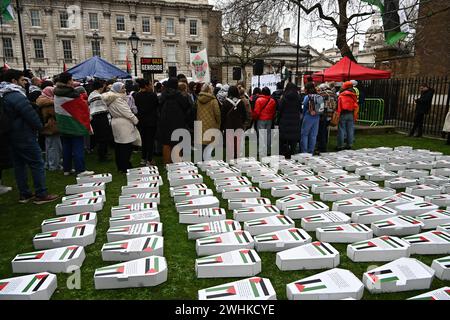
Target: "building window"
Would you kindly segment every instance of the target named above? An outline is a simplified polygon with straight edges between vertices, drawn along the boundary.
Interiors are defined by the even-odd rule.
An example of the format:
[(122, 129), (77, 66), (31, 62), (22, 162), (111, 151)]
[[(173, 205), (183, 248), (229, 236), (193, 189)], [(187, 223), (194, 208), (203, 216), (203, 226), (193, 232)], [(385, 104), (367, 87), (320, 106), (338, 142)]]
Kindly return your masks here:
[(152, 43), (147, 43), (149, 42), (145, 43), (144, 41), (143, 46), (143, 56), (146, 57), (152, 57), (153, 55), (153, 48)]
[(190, 29), (190, 34), (191, 36), (195, 36), (199, 35), (197, 33), (197, 20), (190, 20), (190, 26), (189, 31)]
[(71, 40), (62, 40), (63, 52), (64, 60), (67, 62), (72, 62), (73, 57), (72, 54), (72, 49)]
[(101, 50), (100, 41), (96, 40), (94, 40), (91, 42), (92, 46), (92, 54), (93, 56), (97, 56), (101, 57)]
[(99, 29), (98, 14), (96, 13), (89, 13), (89, 26), (91, 30), (97, 30)]
[(191, 54), (198, 53), (200, 51), (198, 46), (196, 45), (192, 45), (194, 46), (190, 46), (190, 52)]
[(167, 25), (166, 26), (166, 34), (170, 34), (171, 35), (175, 34), (175, 27), (174, 23), (175, 23), (173, 18), (168, 18), (166, 21)]
[(117, 42), (118, 52), (118, 60), (121, 61), (125, 61), (127, 56), (127, 43), (125, 42)]
[(174, 44), (167, 44), (167, 61), (170, 62), (177, 62), (176, 55), (176, 45)]
[(40, 13), (39, 10), (30, 10), (31, 26), (34, 27), (40, 27), (41, 25), (40, 17)]
[(34, 48), (35, 52), (35, 58), (38, 59), (44, 59), (44, 55), (43, 40), (41, 39), (33, 39)]
[(60, 27), (63, 28), (68, 28), (69, 26), (68, 22), (69, 16), (67, 11), (63, 11), (61, 12), (60, 13)]
[(3, 50), (4, 58), (7, 59), (12, 59), (14, 56), (13, 52), (12, 39), (10, 38), (3, 38)]
[(116, 25), (117, 31), (125, 31), (125, 17), (123, 15), (119, 15), (117, 16), (116, 17)]
[(143, 18), (142, 19), (142, 32), (146, 33), (150, 33), (151, 32), (151, 28), (150, 19), (149, 17), (145, 17)]

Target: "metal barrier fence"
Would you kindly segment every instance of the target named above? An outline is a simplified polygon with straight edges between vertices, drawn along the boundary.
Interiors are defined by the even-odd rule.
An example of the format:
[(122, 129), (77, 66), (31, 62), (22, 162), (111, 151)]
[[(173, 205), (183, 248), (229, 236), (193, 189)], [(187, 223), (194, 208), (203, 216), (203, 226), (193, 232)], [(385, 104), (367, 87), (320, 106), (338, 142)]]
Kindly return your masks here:
[(368, 125), (372, 127), (382, 125), (384, 124), (384, 111), (385, 107), (383, 99), (373, 98), (367, 98), (364, 100), (364, 104), (361, 105), (359, 111), (358, 119), (357, 124), (363, 124)]

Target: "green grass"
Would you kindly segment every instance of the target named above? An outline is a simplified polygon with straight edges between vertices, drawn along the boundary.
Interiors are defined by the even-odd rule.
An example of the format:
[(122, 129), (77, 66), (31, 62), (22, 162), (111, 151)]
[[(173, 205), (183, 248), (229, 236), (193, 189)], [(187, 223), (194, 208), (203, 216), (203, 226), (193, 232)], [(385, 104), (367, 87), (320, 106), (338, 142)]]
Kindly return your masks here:
[[(113, 174), (113, 182), (107, 185), (107, 203), (98, 216), (96, 243), (86, 248), (87, 257), (81, 269), (81, 290), (69, 290), (65, 284), (70, 275), (58, 274), (58, 288), (52, 298), (57, 299), (180, 299), (197, 299), (197, 291), (200, 289), (236, 280), (231, 278), (215, 279), (196, 279), (194, 264), (196, 258), (195, 241), (187, 241), (186, 225), (180, 225), (173, 201), (169, 196), (169, 188), (166, 177), (166, 171), (158, 160), (160, 171), (165, 183), (161, 188), (161, 202), (159, 210), (164, 227), (163, 233), (165, 242), (164, 251), (168, 264), (168, 281), (156, 287), (113, 290), (95, 290), (93, 278), (95, 269), (111, 264), (102, 261), (100, 251), (103, 244), (107, 242), (106, 235), (111, 206), (117, 205), (121, 186), (126, 184), (126, 177), (117, 172), (113, 161), (104, 164), (97, 162), (95, 156), (87, 155), (88, 168), (98, 173), (109, 172)], [(0, 279), (16, 276), (11, 271), (11, 261), (16, 254), (34, 251), (32, 244), (33, 235), (40, 232), (41, 221), (54, 216), (54, 204), (39, 206), (31, 204), (21, 205), (17, 203), (18, 198), (17, 189), (0, 197)], [(373, 136), (358, 136), (354, 148), (409, 145), (415, 148), (423, 148), (450, 154), (450, 147), (444, 145), (444, 141), (421, 138), (409, 138), (397, 134)], [(278, 299), (286, 299), (286, 284), (321, 271), (321, 270), (281, 272), (275, 264), (276, 253), (260, 253), (262, 260), (262, 271), (259, 276), (270, 278), (276, 290)], [(341, 262), (339, 267), (350, 270), (360, 279), (369, 266), (375, 263), (354, 263), (346, 257), (346, 245), (332, 245), (341, 252)], [(47, 183), (50, 192), (63, 195), (65, 185), (76, 183), (73, 176), (65, 177), (60, 173), (49, 173), (47, 175)], [(372, 295), (366, 290), (363, 299), (405, 299), (429, 290), (399, 293)], [(12, 170), (7, 170), (4, 174), (4, 184), (15, 185)], [(450, 281), (445, 282), (434, 279), (431, 290), (450, 285)], [(413, 256), (429, 265), (438, 256)], [(212, 181), (204, 174), (205, 182), (215, 191)], [(269, 191), (263, 191), (263, 196), (271, 198), (274, 204), (276, 199), (271, 197)], [(133, 154), (133, 161), (136, 166), (139, 161), (139, 154)], [(227, 204), (221, 199), (221, 206), (227, 210)], [(330, 143), (330, 151), (334, 146), (334, 139)], [(228, 219), (233, 217), (228, 210)], [(299, 221), (295, 223), (300, 227)]]

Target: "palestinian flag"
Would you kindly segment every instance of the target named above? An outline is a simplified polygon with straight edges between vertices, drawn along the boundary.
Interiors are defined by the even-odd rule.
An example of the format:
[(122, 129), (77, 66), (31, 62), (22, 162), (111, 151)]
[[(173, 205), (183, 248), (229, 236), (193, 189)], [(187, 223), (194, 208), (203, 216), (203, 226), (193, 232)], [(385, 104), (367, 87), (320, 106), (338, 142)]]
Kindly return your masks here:
[(131, 228), (131, 226), (125, 226), (123, 227), (114, 227), (109, 229), (108, 232), (109, 233), (116, 233), (129, 232)]
[(443, 258), (437, 259), (437, 263), (438, 262), (444, 266), (446, 268), (450, 268), (450, 256), (448, 256)]
[(37, 240), (42, 239), (52, 238), (57, 237), (58, 233), (57, 231), (52, 231), (54, 232), (49, 232), (37, 234), (37, 235), (33, 238)]
[(295, 240), (299, 241), (302, 240), (306, 240), (306, 238), (301, 232), (299, 229), (293, 228), (288, 230), (290, 236), (291, 235)]
[(318, 222), (325, 221), (326, 219), (325, 217), (321, 215), (319, 215), (315, 216), (307, 217), (303, 218), (303, 219), (308, 222)]
[(58, 260), (63, 260), (67, 259), (68, 260), (72, 259), (75, 255), (77, 251), (80, 247), (78, 246), (71, 246), (66, 248), (63, 253)]
[[(36, 274), (31, 280), (25, 287), (22, 291), (22, 293), (29, 293), (38, 291), (40, 287), (44, 284), (46, 280), (49, 276), (49, 274)], [(1, 289), (1, 283), (0, 285), (0, 291)]]
[(282, 215), (277, 215), (276, 217), (283, 225), (290, 224), (291, 222), (286, 216)]
[(158, 244), (159, 238), (155, 237), (148, 237), (145, 242), (142, 248), (142, 251), (147, 252), (153, 252)]
[(115, 265), (113, 266), (105, 267), (97, 269), (95, 273), (95, 276), (100, 276), (98, 277), (115, 275), (120, 275), (125, 273), (125, 265)]
[(9, 283), (10, 282), (0, 281), (0, 291), (2, 291)]
[(80, 226), (74, 227), (72, 235), (72, 237), (80, 237), (84, 235), (86, 227), (87, 226), (84, 225)]
[(275, 234), (271, 234), (255, 236), (255, 240), (258, 242), (264, 242), (277, 241), (281, 239), (274, 233)]
[(110, 222), (114, 222), (125, 221), (131, 220), (131, 215), (123, 215), (119, 216), (110, 218)]
[(349, 224), (349, 226), (356, 230), (360, 232), (367, 232), (371, 230), (366, 226), (362, 224)]
[(218, 264), (223, 263), (223, 259), (220, 255), (218, 256), (211, 256), (197, 259), (197, 264), (200, 265)]
[(450, 235), (446, 233), (439, 231), (434, 231), (431, 233), (439, 237), (447, 242), (450, 242)]
[(309, 280), (306, 280), (295, 282), (295, 285), (297, 289), (300, 293), (314, 291), (324, 289), (328, 288), (327, 287), (324, 282), (320, 279), (313, 279)]
[(247, 226), (251, 227), (256, 226), (266, 225), (267, 223), (268, 222), (264, 219), (257, 219), (259, 220), (255, 220), (247, 222)]
[(34, 253), (30, 253), (20, 254), (15, 257), (14, 262), (20, 261), (24, 261), (39, 260), (45, 255), (45, 252), (32, 252)]
[(375, 271), (367, 273), (369, 277), (372, 281), (374, 283), (381, 282), (379, 283), (393, 282), (399, 280), (399, 278), (394, 274), (392, 270), (388, 269), (384, 269), (384, 270)]
[(403, 248), (404, 246), (404, 245), (398, 242), (394, 239), (391, 237), (387, 236), (384, 236), (380, 237), (380, 239), (390, 246), (394, 248)]
[(412, 244), (421, 243), (426, 243), (431, 241), (427, 238), (423, 236), (418, 235), (416, 236), (412, 236), (406, 237), (403, 239)]
[[(56, 86), (54, 101), (55, 111), (58, 129), (61, 134), (67, 134), (73, 136), (87, 136), (93, 132), (90, 123), (90, 114), (88, 105), (86, 99), (84, 98), (85, 94), (82, 94), (75, 97), (69, 95), (63, 96), (58, 95), (58, 93), (65, 94), (66, 89), (60, 89)], [(75, 92), (71, 91), (72, 95)]]
[(254, 251), (248, 249), (244, 249), (239, 251), (240, 256), (243, 262), (247, 264), (251, 263), (255, 263), (256, 261), (256, 260), (255, 256)]
[(325, 232), (337, 232), (344, 231), (344, 228), (341, 226), (335, 226), (337, 227), (333, 227), (323, 228), (322, 231)]
[(421, 222), (411, 217), (405, 216), (398, 216), (398, 219), (414, 225), (418, 224), (422, 223)]
[(145, 260), (145, 274), (154, 274), (159, 272), (160, 268), (160, 258), (158, 257), (150, 257)]
[(312, 244), (313, 246), (320, 254), (325, 256), (329, 254), (333, 254), (333, 252), (328, 246), (321, 242), (313, 242)]
[(253, 293), (256, 298), (263, 297), (271, 295), (270, 294), (268, 290), (267, 285), (264, 280), (263, 278), (256, 277), (248, 280), (250, 284), (251, 289)]
[(209, 288), (205, 289), (206, 295), (206, 299), (213, 299), (225, 297), (230, 296), (235, 296), (237, 291), (235, 286), (231, 284), (232, 285), (226, 285)]
[(222, 243), (223, 240), (222, 239), (220, 236), (216, 236), (212, 237), (208, 237), (204, 238), (198, 240), (198, 244), (201, 245), (210, 245), (215, 244)]
[(364, 242), (359, 242), (352, 245), (355, 250), (363, 250), (367, 249), (376, 248), (377, 246), (376, 244), (371, 241), (362, 241)]
[(62, 217), (60, 218), (55, 218), (44, 220), (42, 224), (45, 225), (50, 225), (54, 224), (61, 223), (65, 222), (67, 219), (67, 217)]
[(103, 246), (102, 251), (112, 251), (121, 250), (125, 250), (128, 248), (129, 242), (127, 241), (123, 241), (121, 242), (117, 242), (107, 243)]
[(9, 0), (1, 0), (1, 17), (2, 21), (8, 21), (15, 20), (13, 4), (12, 6), (11, 2), (13, 1)]
[(159, 225), (161, 224), (157, 223), (148, 223), (147, 226), (147, 233), (157, 233), (159, 230)]
[(375, 223), (373, 224), (379, 228), (385, 228), (397, 225), (392, 221), (388, 220), (386, 221), (373, 222)]
[(237, 231), (233, 234), (235, 234), (236, 240), (240, 243), (249, 243), (250, 241), (250, 240), (247, 236), (247, 234), (243, 231)]

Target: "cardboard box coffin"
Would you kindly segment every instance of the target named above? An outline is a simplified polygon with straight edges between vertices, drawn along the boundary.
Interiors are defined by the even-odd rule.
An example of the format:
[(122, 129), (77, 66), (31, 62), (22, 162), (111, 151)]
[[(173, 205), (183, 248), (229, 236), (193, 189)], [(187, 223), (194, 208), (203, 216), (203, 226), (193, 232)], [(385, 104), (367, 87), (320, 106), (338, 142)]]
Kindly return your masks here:
[(234, 165), (249, 162), (253, 162), (258, 160), (254, 157), (239, 157), (241, 158), (231, 159), (226, 162), (230, 164), (230, 165)]
[(296, 163), (287, 165), (283, 166), (280, 166), (280, 171), (284, 174), (288, 175), (293, 172), (301, 170), (310, 170), (311, 168), (305, 165), (304, 165)]
[(355, 169), (355, 174), (362, 176), (364, 176), (369, 172), (376, 172), (380, 171), (380, 169), (379, 167), (369, 166), (367, 167), (360, 167)]
[(308, 177), (293, 178), (296, 182), (297, 184), (301, 184), (305, 185), (309, 187), (312, 187), (313, 184), (319, 185), (321, 184), (325, 184), (329, 182), (328, 178), (326, 178), (322, 176), (306, 176)]
[(435, 274), (437, 278), (445, 281), (446, 280), (450, 280), (450, 256), (445, 256), (447, 257), (440, 258), (433, 260), (431, 267), (431, 268), (435, 270)]
[(307, 193), (309, 192), (309, 188), (307, 186), (299, 184), (299, 185), (294, 184), (290, 184), (288, 185), (280, 186), (276, 186), (271, 188), (271, 195), (274, 197), (283, 197), (291, 195), (297, 193), (302, 192)]
[(414, 217), (424, 213), (426, 213), (430, 211), (439, 209), (440, 208), (436, 205), (428, 202), (417, 202), (413, 203), (408, 203), (397, 205), (394, 210), (397, 210), (399, 215), (412, 216)]
[(184, 224), (194, 224), (205, 223), (209, 222), (216, 221), (226, 220), (226, 212), (224, 209), (216, 207), (218, 208), (197, 209), (185, 211), (180, 212), (179, 217), (179, 223)]
[(230, 168), (224, 168), (213, 170), (209, 170), (208, 169), (207, 174), (212, 180), (225, 178), (227, 177), (240, 176), (242, 175), (241, 169), (240, 171), (238, 168), (232, 167), (228, 167)]
[(141, 203), (115, 206), (111, 208), (111, 216), (114, 217), (126, 214), (130, 214), (139, 212), (144, 211), (158, 211), (158, 207), (157, 203), (153, 202), (149, 202), (145, 203)]
[(430, 174), (431, 173), (427, 170), (409, 169), (405, 169), (407, 170), (399, 170), (398, 173), (399, 176), (407, 178), (418, 179), (421, 177), (429, 176)]
[(385, 163), (380, 166), (383, 170), (397, 172), (401, 170), (406, 170), (408, 165), (405, 163), (399, 163), (387, 162), (389, 163)]
[(193, 225), (189, 225), (187, 228), (188, 235), (188, 239), (198, 239), (219, 234), (224, 233), (241, 230), (241, 226), (239, 222), (232, 220), (224, 220), (220, 221), (215, 221), (204, 223), (197, 224)]
[(59, 248), (26, 253), (18, 255), (11, 261), (13, 273), (37, 273), (41, 272), (62, 273), (69, 273), (82, 266), (85, 256), (84, 248), (81, 246), (68, 246)]
[(94, 276), (95, 289), (112, 289), (156, 286), (166, 281), (168, 273), (166, 260), (164, 257), (156, 256), (152, 256), (97, 269), (96, 270)]
[(86, 212), (84, 213), (76, 214), (63, 217), (59, 217), (55, 218), (47, 219), (42, 222), (41, 225), (42, 232), (48, 232), (67, 228), (74, 227), (81, 224), (90, 224), (96, 226), (97, 222), (97, 214), (93, 212)]
[(88, 192), (100, 190), (105, 190), (106, 184), (102, 182), (100, 183), (88, 183), (80, 184), (68, 185), (65, 187), (65, 191), (66, 195), (70, 195)]
[(332, 182), (348, 183), (358, 181), (360, 181), (361, 177), (360, 175), (354, 174), (346, 174), (344, 175), (334, 176), (329, 178), (329, 181)]
[(334, 268), (300, 280), (287, 284), (286, 288), (287, 292), (287, 296), (289, 300), (335, 300), (344, 299), (359, 300), (362, 298), (364, 290), (364, 284), (350, 271), (338, 268)]
[(66, 228), (48, 232), (40, 233), (36, 235), (33, 239), (33, 245), (36, 250), (57, 248), (60, 247), (72, 245), (78, 245), (84, 247), (94, 243), (96, 236), (95, 225), (89, 224), (85, 225), (78, 225), (74, 227)]
[(396, 206), (403, 204), (410, 203), (423, 202), (424, 200), (422, 197), (416, 196), (403, 192), (394, 195), (377, 201), (376, 204), (380, 206), (384, 206), (395, 209)]
[(214, 195), (212, 190), (210, 189), (202, 189), (204, 190), (199, 190), (179, 191), (175, 191), (173, 197), (175, 202), (177, 203), (179, 202), (197, 198), (200, 198), (208, 196), (212, 196)]
[(356, 224), (353, 223), (349, 224), (344, 224), (330, 227), (318, 228), (316, 230), (316, 237), (319, 241), (323, 242), (336, 243), (353, 243), (358, 241), (362, 241), (370, 239), (373, 237), (373, 231), (365, 225), (361, 224)]
[(199, 239), (196, 240), (196, 251), (198, 256), (202, 256), (209, 255), (218, 254), (234, 250), (245, 249), (254, 249), (254, 241), (251, 235), (246, 231), (239, 230), (239, 231), (228, 232), (217, 235), (212, 236)]
[(440, 225), (450, 223), (450, 211), (445, 210), (437, 209), (420, 215), (415, 218), (420, 221), (425, 225), (421, 228), (423, 229), (435, 229)]
[(156, 222), (149, 222), (147, 223), (137, 224), (133, 225), (117, 227), (113, 227), (109, 228), (107, 232), (107, 236), (108, 242), (120, 241), (125, 240), (147, 236), (151, 236), (155, 235), (162, 236), (163, 224)]
[(429, 202), (439, 206), (439, 207), (443, 207), (450, 206), (450, 194), (439, 194), (441, 195), (426, 196), (425, 199), (426, 202)]
[(361, 195), (361, 191), (354, 189), (334, 189), (336, 190), (332, 190), (321, 192), (320, 195), (320, 199), (323, 201), (336, 201), (345, 200), (360, 196)]
[[(251, 182), (260, 184), (259, 183), (275, 179), (281, 179), (286, 178), (286, 176), (282, 174), (272, 173), (262, 173), (261, 175), (255, 176), (250, 179), (253, 181)], [(295, 182), (295, 179), (292, 180)]]
[(276, 256), (276, 264), (280, 270), (284, 271), (301, 270), (328, 269), (334, 268), (340, 264), (340, 254), (333, 246), (327, 243), (319, 242), (313, 242), (301, 246), (278, 252)]
[[(154, 170), (148, 169), (146, 170), (139, 170), (127, 172), (126, 177), (127, 177), (127, 181), (131, 181), (146, 178), (159, 177), (160, 175), (159, 171), (158, 170)], [(137, 168), (140, 169), (142, 168)]]
[(171, 198), (172, 197), (173, 197), (175, 192), (184, 191), (198, 190), (202, 190), (209, 189), (207, 185), (202, 183), (200, 184), (192, 184), (175, 187), (170, 187), (169, 189)]
[(428, 196), (437, 195), (441, 194), (441, 189), (439, 186), (420, 184), (422, 185), (416, 185), (405, 188), (407, 189), (404, 191), (410, 194), (423, 197)]
[(267, 198), (260, 197), (258, 198), (254, 198), (234, 199), (229, 199), (228, 202), (228, 209), (231, 210), (242, 208), (257, 206), (264, 205), (271, 205), (271, 200)]
[(219, 207), (219, 201), (217, 197), (213, 196), (209, 196), (205, 197), (187, 200), (176, 203), (176, 208), (177, 212), (181, 212), (190, 210), (214, 208)]
[(352, 161), (350, 162), (345, 164), (344, 169), (348, 171), (354, 172), (357, 168), (364, 167), (372, 166), (371, 165), (371, 163), (363, 161)]
[(205, 171), (208, 169), (223, 167), (229, 167), (229, 164), (222, 160), (207, 160), (209, 161), (204, 161), (197, 163), (197, 165), (201, 170)]
[(313, 158), (313, 155), (308, 153), (299, 153), (294, 155), (293, 156), (292, 154), (291, 159), (295, 160), (300, 163), (306, 163), (309, 159)]
[(117, 227), (129, 225), (145, 223), (150, 222), (160, 222), (160, 214), (156, 211), (143, 211), (140, 212), (112, 217), (109, 220), (110, 227)]
[(255, 187), (238, 187), (240, 188), (235, 188), (227, 189), (222, 192), (222, 198), (225, 199), (232, 199), (251, 198), (256, 198), (261, 197), (261, 191), (259, 188)]
[(254, 181), (254, 178), (264, 175), (277, 174), (278, 171), (275, 169), (268, 167), (270, 166), (264, 165), (260, 165), (262, 166), (250, 168), (245, 171), (247, 172), (244, 172), (247, 176), (251, 178), (252, 181)]
[(295, 181), (292, 179), (285, 177), (287, 178), (279, 178), (262, 181), (258, 184), (261, 189), (266, 189), (264, 190), (270, 189), (273, 187), (290, 185), (295, 184)]
[(391, 171), (377, 170), (379, 171), (370, 171), (368, 172), (364, 175), (367, 180), (372, 181), (378, 182), (390, 180), (395, 178), (399, 176), (395, 173)]
[(167, 176), (168, 180), (176, 179), (189, 175), (198, 175), (198, 169), (195, 169), (191, 170), (180, 170), (172, 171), (168, 172)]
[(410, 244), (399, 238), (391, 236), (383, 236), (381, 237), (375, 238), (368, 240), (354, 243), (347, 246), (347, 256), (354, 262), (391, 261), (403, 257), (409, 257), (410, 253)]
[(249, 181), (249, 179), (245, 176), (236, 176), (232, 177), (228, 177), (220, 179), (215, 179), (214, 182), (215, 186), (217, 187), (218, 184), (229, 183), (227, 182), (244, 181)]
[(159, 193), (159, 184), (157, 183), (130, 183), (126, 186), (122, 186), (121, 190), (122, 194), (123, 195), (127, 195), (145, 193)]
[(329, 211), (329, 207), (322, 202), (316, 201), (312, 201), (308, 202), (304, 202), (296, 205), (288, 206), (284, 209), (284, 214), (292, 219), (302, 219), (302, 218), (322, 213)]
[(50, 299), (57, 287), (57, 280), (56, 275), (46, 272), (0, 280), (0, 300), (50, 300)]
[(337, 201), (333, 203), (332, 207), (332, 211), (339, 211), (348, 214), (350, 214), (355, 211), (367, 208), (374, 206), (375, 203), (371, 200), (366, 198), (360, 197), (356, 197), (350, 199)]
[(87, 183), (97, 183), (101, 182), (106, 183), (112, 182), (112, 174), (108, 173), (103, 173), (105, 174), (97, 174), (88, 176), (78, 177), (76, 179), (78, 184)]
[(272, 216), (280, 214), (280, 210), (276, 207), (272, 205), (265, 205), (263, 206), (259, 206), (243, 208), (235, 209), (233, 211), (233, 219), (239, 222), (243, 222)]
[(311, 177), (315, 175), (315, 172), (311, 169), (301, 169), (297, 170), (289, 171), (287, 174), (288, 177), (292, 179), (297, 179), (305, 177)]
[(277, 200), (276, 201), (276, 205), (280, 210), (284, 210), (289, 206), (297, 205), (306, 202), (313, 201), (313, 195), (307, 193), (301, 192), (300, 192), (282, 198)]
[(144, 172), (153, 171), (157, 171), (160, 169), (156, 166), (143, 166), (145, 167), (140, 167), (127, 169), (127, 173)]
[(443, 287), (439, 289), (438, 289), (419, 295), (413, 297), (408, 299), (409, 300), (450, 300), (450, 287)]
[(374, 187), (374, 188), (363, 190), (361, 192), (361, 196), (372, 200), (380, 200), (387, 197), (392, 196), (396, 194), (396, 190), (392, 188), (384, 187)]
[(309, 243), (313, 240), (312, 239), (307, 232), (301, 229), (297, 228), (290, 228), (282, 230), (254, 236), (255, 245), (255, 249), (259, 252), (277, 252), (289, 249)]
[(442, 176), (438, 176), (430, 175), (432, 176), (427, 176), (419, 178), (419, 182), (422, 184), (427, 184), (441, 186), (450, 182), (450, 178)]
[(343, 189), (347, 188), (348, 184), (347, 183), (337, 182), (327, 182), (329, 183), (321, 184), (313, 184), (311, 187), (311, 191), (315, 194), (319, 194), (322, 192), (335, 190), (339, 189)]
[(365, 190), (370, 189), (374, 187), (378, 187), (379, 186), (376, 182), (363, 180), (359, 180), (357, 181), (353, 181), (346, 183), (348, 186), (348, 188), (359, 190)]
[(99, 198), (104, 202), (106, 202), (106, 195), (105, 190), (96, 190), (94, 191), (86, 192), (62, 197), (61, 203), (65, 203), (75, 201), (88, 199), (95, 198)]
[(137, 194), (131, 194), (119, 196), (119, 205), (125, 205), (142, 203), (146, 203), (155, 202), (156, 204), (160, 204), (160, 193), (139, 193)]
[(162, 177), (158, 175), (156, 176), (148, 176), (140, 175), (143, 177), (128, 178), (127, 176), (127, 185), (139, 184), (146, 183), (158, 184), (160, 186), (164, 185)]
[(169, 171), (177, 170), (177, 169), (185, 167), (195, 167), (195, 165), (193, 162), (183, 161), (185, 162), (181, 162), (166, 164), (166, 169)]
[(432, 169), (430, 173), (432, 174), (430, 175), (442, 176), (446, 177), (450, 177), (450, 168), (439, 168), (437, 169)]
[(105, 243), (101, 249), (103, 261), (129, 261), (151, 256), (164, 256), (164, 237), (153, 235), (155, 236), (149, 236), (136, 238), (114, 242)]
[(198, 291), (198, 299), (201, 300), (276, 300), (276, 293), (269, 279), (257, 277), (247, 279), (228, 283), (217, 286), (204, 289)]
[(255, 250), (249, 249), (240, 249), (215, 255), (199, 258), (195, 262), (195, 267), (197, 278), (212, 278), (235, 277), (245, 277), (254, 276), (261, 272), (261, 259)]
[(216, 188), (217, 192), (221, 193), (227, 190), (244, 187), (250, 187), (252, 186), (252, 182), (247, 179), (245, 180), (235, 181), (227, 182), (223, 182), (216, 184)]
[(433, 161), (414, 161), (408, 164), (408, 169), (416, 169), (429, 170), (433, 169), (435, 162)]
[(386, 235), (393, 236), (402, 236), (419, 234), (424, 225), (421, 221), (412, 217), (399, 215), (397, 216), (381, 220), (371, 223), (371, 228), (376, 236), (382, 236)]
[(89, 198), (91, 199), (86, 199), (69, 202), (62, 203), (55, 206), (56, 215), (59, 216), (66, 215), (77, 214), (85, 212), (93, 212), (102, 211), (104, 203), (102, 198)]
[(196, 174), (198, 175), (186, 175), (182, 177), (177, 178), (169, 179), (169, 183), (171, 187), (181, 186), (183, 185), (196, 184), (203, 183), (203, 177), (204, 176)]
[(396, 260), (371, 270), (363, 274), (363, 283), (370, 293), (376, 293), (397, 292), (417, 290), (429, 289), (434, 277), (434, 270), (418, 260), (411, 258), (400, 258)]
[(244, 230), (248, 231), (252, 236), (257, 235), (278, 231), (289, 228), (295, 228), (295, 222), (290, 218), (286, 216), (282, 215), (275, 215), (269, 217), (258, 219), (248, 221), (244, 222)]
[(329, 178), (337, 176), (347, 175), (345, 174), (349, 173), (345, 170), (339, 169), (332, 169), (330, 170), (320, 170), (318, 171), (318, 175), (325, 176), (323, 177)]
[(402, 177), (398, 177), (388, 181), (385, 181), (385, 186), (390, 188), (397, 189), (402, 189), (413, 186), (417, 185), (418, 181), (417, 179), (406, 178)]
[(351, 218), (341, 212), (335, 211), (329, 211), (327, 212), (302, 218), (301, 223), (302, 228), (308, 231), (314, 231), (317, 229), (315, 228), (333, 226), (337, 225), (350, 223)]
[(283, 160), (285, 160), (285, 156), (281, 155), (272, 155), (274, 156), (270, 156), (262, 157), (261, 162), (267, 164), (275, 162), (279, 162)]
[(407, 242), (411, 245), (411, 254), (424, 254), (422, 255), (431, 254), (450, 254), (450, 233), (446, 232), (440, 231), (435, 230), (422, 233), (415, 235), (404, 237), (401, 239)]
[(435, 169), (442, 168), (450, 168), (450, 159), (439, 159), (441, 160), (436, 160), (433, 164), (433, 168), (437, 168)]

